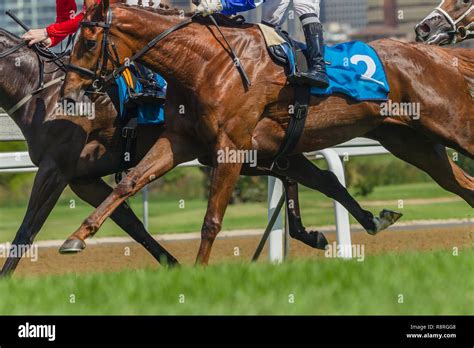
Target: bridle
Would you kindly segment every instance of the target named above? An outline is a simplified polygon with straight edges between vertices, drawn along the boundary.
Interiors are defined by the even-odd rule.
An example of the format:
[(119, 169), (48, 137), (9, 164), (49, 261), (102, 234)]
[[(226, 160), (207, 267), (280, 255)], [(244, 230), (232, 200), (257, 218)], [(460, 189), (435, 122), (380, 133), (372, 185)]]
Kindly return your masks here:
[[(111, 56), (109, 48), (109, 36), (112, 20), (112, 12), (109, 8), (106, 18), (105, 22), (91, 21), (84, 21), (80, 22), (80, 27), (99, 28), (103, 28), (103, 35), (101, 45), (101, 49), (100, 56), (98, 60), (94, 71), (89, 69), (78, 66), (71, 63), (67, 64), (67, 70), (75, 72), (80, 75), (84, 76), (93, 80), (93, 86), (94, 90), (99, 91), (103, 82), (106, 72), (105, 70), (107, 66), (110, 56)], [(96, 42), (91, 40), (92, 44), (96, 44)], [(116, 52), (115, 48), (113, 52)]]
[[(68, 64), (67, 69), (89, 79), (93, 80), (92, 89), (94, 90), (88, 92), (98, 93), (109, 83), (119, 77), (130, 65), (143, 56), (159, 42), (169, 35), (193, 22), (194, 18), (200, 14), (196, 13), (190, 17), (165, 30), (149, 42), (141, 49), (128, 59), (127, 64), (120, 64), (120, 61), (115, 44), (110, 42), (109, 37), (113, 16), (112, 9), (109, 8), (107, 14), (105, 22), (83, 21), (80, 23), (81, 27), (96, 27), (103, 28), (103, 35), (101, 45), (101, 50), (99, 58), (96, 65), (95, 71), (72, 64)], [(219, 25), (212, 15), (208, 16), (221, 34), (229, 49), (231, 57), (236, 67), (240, 73), (247, 87), (252, 85), (235, 51), (225, 37), (220, 28)], [(106, 69), (109, 60), (113, 61), (115, 68), (111, 73), (107, 73)], [(112, 47), (112, 55), (108, 46)]]
[[(109, 7), (105, 22), (93, 21), (82, 21), (80, 24), (81, 27), (94, 27), (103, 28), (103, 35), (101, 43), (101, 50), (99, 58), (96, 65), (95, 71), (72, 64), (67, 65), (68, 71), (72, 71), (93, 81), (92, 87), (94, 92), (99, 92), (109, 83), (117, 78), (129, 67), (130, 63), (134, 62), (144, 55), (160, 41), (170, 34), (191, 23), (194, 17), (194, 15), (171, 27), (160, 34), (148, 43), (140, 50), (129, 59), (127, 64), (120, 64), (120, 61), (115, 44), (110, 42), (109, 36), (113, 17), (113, 12)], [(115, 68), (111, 73), (107, 73), (107, 65), (110, 59), (114, 63)], [(113, 47), (111, 52), (109, 47)]]
[(446, 11), (442, 7), (446, 0), (442, 0), (441, 4), (432, 12), (436, 13), (437, 12), (443, 15), (444, 17), (452, 27), (452, 31), (448, 32), (449, 34), (453, 34), (450, 44), (454, 44), (457, 43), (457, 35), (460, 35), (461, 39), (466, 39), (470, 35), (474, 35), (474, 22), (473, 22), (466, 26), (459, 26), (459, 23), (468, 15), (474, 10), (474, 5), (467, 9), (459, 18), (455, 19)]

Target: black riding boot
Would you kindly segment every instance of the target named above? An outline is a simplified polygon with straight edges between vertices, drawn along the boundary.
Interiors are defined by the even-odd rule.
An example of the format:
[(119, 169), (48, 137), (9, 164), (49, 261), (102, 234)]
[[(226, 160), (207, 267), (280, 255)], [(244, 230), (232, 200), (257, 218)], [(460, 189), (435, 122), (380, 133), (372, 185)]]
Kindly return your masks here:
[(304, 23), (310, 18), (303, 18), (303, 15), (301, 18), (303, 24), (303, 28), (307, 45), (308, 71), (306, 72), (302, 72), (297, 75), (297, 79), (299, 83), (321, 88), (326, 88), (329, 86), (329, 82), (324, 57), (324, 46), (323, 31), (321, 23), (312, 21), (306, 24)]

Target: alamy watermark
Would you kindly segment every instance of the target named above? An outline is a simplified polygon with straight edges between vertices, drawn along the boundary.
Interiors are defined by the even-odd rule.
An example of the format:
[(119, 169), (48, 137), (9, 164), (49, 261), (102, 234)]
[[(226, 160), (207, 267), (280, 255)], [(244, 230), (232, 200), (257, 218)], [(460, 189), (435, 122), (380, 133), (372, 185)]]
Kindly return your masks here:
[(96, 113), (95, 102), (72, 102), (65, 99), (60, 102), (56, 103), (55, 112), (56, 116), (66, 115), (67, 116), (86, 117), (91, 120), (95, 119)]
[(414, 120), (419, 120), (421, 116), (421, 103), (412, 102), (395, 102), (390, 99), (388, 101), (381, 104), (380, 115), (384, 117), (409, 117)]
[(217, 163), (238, 163), (249, 164), (250, 167), (257, 167), (257, 150), (243, 150), (231, 149), (227, 147), (226, 148), (217, 150)]
[(353, 258), (357, 259), (358, 262), (363, 262), (365, 259), (365, 245), (361, 244), (340, 245), (335, 242), (326, 246), (324, 255), (328, 258), (340, 258), (345, 257), (351, 253)]
[(9, 243), (0, 244), (0, 258), (14, 257), (18, 257), (29, 258), (32, 262), (36, 262), (38, 259), (38, 246), (36, 245), (18, 244), (20, 245), (12, 245)]
[(24, 325), (19, 325), (18, 330), (18, 338), (46, 338), (49, 342), (55, 341), (56, 335), (56, 325), (41, 325), (31, 324), (27, 321)]

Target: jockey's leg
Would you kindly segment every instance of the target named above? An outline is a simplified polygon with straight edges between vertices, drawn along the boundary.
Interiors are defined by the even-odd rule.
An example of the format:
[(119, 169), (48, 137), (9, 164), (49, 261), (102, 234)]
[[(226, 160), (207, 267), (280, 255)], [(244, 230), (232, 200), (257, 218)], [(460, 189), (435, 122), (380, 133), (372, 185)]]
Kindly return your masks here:
[(295, 82), (322, 88), (327, 88), (329, 84), (324, 57), (324, 48), (323, 29), (319, 19), (320, 5), (320, 0), (294, 0), (294, 5), (296, 14), (301, 20), (306, 41), (308, 50), (308, 68), (307, 72), (302, 72), (297, 75)]
[(263, 4), (262, 13), (262, 22), (269, 25), (274, 26), (281, 26), (286, 19), (285, 15), (290, 4), (290, 0), (270, 0), (272, 1), (267, 1)]

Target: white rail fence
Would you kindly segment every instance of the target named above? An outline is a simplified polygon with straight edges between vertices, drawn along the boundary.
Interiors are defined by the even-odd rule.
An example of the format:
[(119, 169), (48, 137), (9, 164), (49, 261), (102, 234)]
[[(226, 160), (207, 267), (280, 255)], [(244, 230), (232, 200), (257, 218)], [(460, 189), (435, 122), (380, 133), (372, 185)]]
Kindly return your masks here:
[[(261, 243), (262, 247), (268, 235), (269, 245), (269, 260), (273, 262), (282, 262), (288, 252), (289, 238), (287, 225), (284, 221), (280, 201), (283, 196), (283, 186), (280, 180), (268, 177), (268, 220), (275, 220), (274, 224), (268, 226)], [(384, 154), (389, 152), (377, 142), (363, 138), (358, 138), (332, 148), (306, 154), (309, 159), (318, 159), (323, 158), (327, 161), (329, 169), (336, 175), (341, 183), (345, 186), (345, 176), (343, 164), (343, 160), (355, 156), (362, 156)], [(334, 201), (334, 206), (337, 244), (346, 247), (341, 248), (343, 258), (351, 258), (351, 237), (348, 211), (342, 205)], [(14, 152), (9, 153), (0, 153), (0, 173), (10, 173), (33, 172), (38, 170), (31, 161), (28, 152)], [(14, 122), (6, 114), (0, 114), (0, 141), (24, 141), (24, 137)], [(148, 191), (146, 187), (142, 192), (143, 196), (143, 222), (148, 230)], [(197, 160), (180, 165), (180, 167), (191, 167), (202, 166)], [(260, 254), (257, 250), (255, 258)]]

